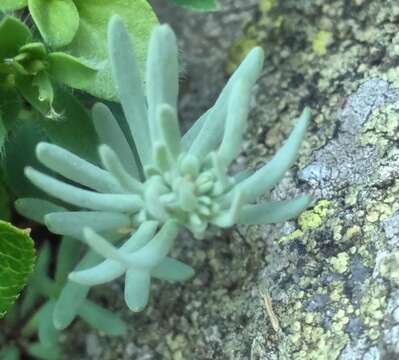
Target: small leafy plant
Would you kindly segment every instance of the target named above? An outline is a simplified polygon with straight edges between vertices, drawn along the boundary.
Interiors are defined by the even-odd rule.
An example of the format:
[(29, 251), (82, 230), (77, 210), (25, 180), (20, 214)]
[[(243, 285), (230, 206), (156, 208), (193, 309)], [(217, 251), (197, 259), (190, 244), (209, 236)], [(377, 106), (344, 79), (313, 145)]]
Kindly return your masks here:
[[(55, 173), (65, 178), (66, 182), (29, 167), (24, 173), (41, 190), (66, 204), (66, 208), (38, 199), (21, 199), (16, 203), (18, 211), (28, 217), (44, 222), (51, 232), (82, 241), (91, 248), (78, 267), (69, 276), (69, 281), (81, 284), (85, 290), (82, 299), (87, 295), (89, 287), (111, 281), (125, 273), (125, 302), (132, 311), (141, 311), (148, 302), (151, 277), (173, 282), (188, 280), (194, 272), (192, 268), (168, 256), (181, 227), (187, 228), (198, 240), (211, 235), (221, 228), (227, 228), (237, 224), (267, 224), (286, 220), (295, 217), (309, 205), (310, 197), (304, 196), (289, 201), (256, 203), (257, 198), (270, 191), (293, 163), (306, 130), (310, 115), (309, 109), (305, 109), (286, 143), (271, 161), (256, 171), (246, 171), (236, 174), (229, 174), (229, 166), (238, 154), (242, 137), (246, 126), (251, 90), (262, 68), (264, 54), (260, 48), (253, 49), (232, 77), (212, 108), (201, 117), (185, 135), (181, 137), (177, 118), (178, 78), (178, 64), (176, 40), (173, 31), (166, 25), (157, 27), (152, 33), (147, 61), (146, 86), (145, 91), (129, 35), (120, 18), (114, 17), (109, 24), (109, 57), (116, 86), (135, 145), (133, 149), (129, 146), (126, 136), (107, 107), (98, 103), (93, 110), (94, 123), (102, 144), (99, 149), (102, 168), (54, 144), (40, 143), (35, 150), (39, 161)], [(64, 325), (72, 320), (70, 308), (58, 304), (66, 304), (65, 297), (72, 298), (65, 287), (54, 310), (54, 324), (59, 327), (60, 321)], [(105, 259), (100, 262), (95, 259), (97, 254)], [(69, 313), (67, 322), (63, 312)]]

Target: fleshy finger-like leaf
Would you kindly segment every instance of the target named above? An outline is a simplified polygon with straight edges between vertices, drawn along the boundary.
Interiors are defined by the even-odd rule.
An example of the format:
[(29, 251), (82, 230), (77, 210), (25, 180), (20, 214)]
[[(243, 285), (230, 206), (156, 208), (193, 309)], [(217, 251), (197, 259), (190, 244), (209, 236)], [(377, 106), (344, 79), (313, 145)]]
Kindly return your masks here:
[(143, 191), (143, 187), (142, 183), (137, 180), (128, 173), (125, 169), (123, 165), (114, 151), (107, 145), (100, 145), (99, 150), (100, 158), (104, 167), (108, 172), (112, 174), (122, 188), (131, 193), (141, 194)]
[(90, 211), (86, 212), (82, 211), (77, 211), (73, 212), (62, 212), (52, 213), (45, 216), (45, 221), (46, 225), (50, 231), (56, 234), (65, 235), (77, 239), (83, 239), (83, 228), (88, 226), (100, 232), (107, 231), (117, 231), (131, 226), (131, 221), (129, 217), (120, 213), (108, 212)]
[(58, 334), (58, 330), (55, 328), (52, 320), (55, 303), (53, 300), (49, 300), (48, 302), (43, 305), (39, 312), (38, 319), (38, 334), (40, 342), (45, 346), (49, 347), (53, 346), (57, 344)]
[(158, 107), (163, 104), (167, 104), (173, 109), (177, 108), (178, 89), (178, 53), (175, 35), (171, 28), (167, 25), (163, 25), (155, 28), (152, 33), (149, 45), (146, 73), (146, 90), (148, 109), (148, 119), (151, 138), (153, 143), (160, 140), (160, 133), (157, 118)]
[(52, 213), (66, 211), (66, 209), (62, 207), (47, 201), (33, 198), (21, 198), (15, 201), (15, 206), (18, 213), (27, 218), (37, 222), (44, 225), (44, 218), (47, 214)]
[(247, 83), (246, 78), (238, 81), (233, 86), (228, 106), (224, 135), (220, 146), (217, 152), (217, 156), (224, 168), (225, 173), (230, 163), (235, 159), (239, 152), (243, 134), (246, 126), (250, 100), (250, 84)]
[(29, 11), (42, 36), (49, 45), (56, 48), (65, 46), (71, 42), (77, 32), (79, 25), (79, 14), (73, 0), (28, 0)]
[(246, 205), (241, 209), (237, 219), (237, 224), (242, 224), (253, 225), (268, 224), (286, 221), (296, 217), (307, 208), (311, 201), (311, 196), (302, 196), (290, 200), (282, 201), (271, 201), (263, 204), (251, 205)]
[(128, 33), (120, 17), (114, 16), (109, 23), (108, 39), (109, 47), (109, 54), (112, 72), (116, 85), (119, 97), (123, 107), (141, 162), (144, 166), (151, 163), (151, 145), (148, 140), (151, 139), (147, 118), (147, 112), (144, 94), (142, 87), (142, 81), (136, 59), (135, 52)]
[(95, 128), (102, 144), (108, 145), (115, 152), (125, 168), (134, 178), (139, 179), (140, 177), (140, 173), (139, 169), (142, 165), (140, 163), (136, 164), (135, 155), (130, 147), (128, 142), (121, 128), (109, 108), (103, 104), (98, 103), (94, 105), (92, 112), (93, 114), (93, 120)]
[(240, 183), (237, 187), (245, 192), (245, 199), (246, 203), (255, 201), (257, 197), (266, 193), (282, 178), (284, 174), (291, 166), (297, 157), (298, 151), (306, 132), (307, 126), (309, 122), (311, 114), (309, 109), (306, 108), (298, 120), (293, 131), (283, 146), (270, 161), (252, 175)]
[(151, 270), (151, 276), (161, 280), (165, 280), (171, 282), (181, 282), (186, 281), (194, 276), (194, 269), (187, 265), (177, 260), (172, 258), (166, 257), (160, 264)]
[[(78, 313), (80, 307), (85, 300), (89, 291), (89, 287), (85, 286), (68, 281), (62, 290), (56, 303), (53, 315), (53, 320), (55, 328), (59, 330), (65, 329), (74, 319)], [(89, 251), (79, 263), (76, 270), (80, 270), (92, 266), (98, 262), (99, 257), (96, 253)]]
[(90, 325), (98, 330), (103, 332), (111, 336), (120, 336), (125, 334), (127, 330), (126, 325), (121, 319), (110, 311), (88, 300), (85, 300), (79, 309), (79, 316)]
[(126, 274), (125, 281), (125, 301), (130, 310), (134, 312), (138, 312), (144, 309), (148, 302), (150, 289), (150, 276), (147, 270), (143, 270), (129, 269)]
[(81, 189), (62, 182), (29, 167), (25, 169), (25, 174), (31, 182), (48, 194), (70, 204), (84, 208), (99, 211), (134, 212), (138, 210), (142, 207), (142, 201), (140, 197), (136, 195), (112, 194), (103, 194)]
[(72, 181), (100, 192), (124, 192), (113, 176), (109, 173), (59, 146), (42, 142), (36, 146), (36, 155), (40, 162), (50, 169)]
[(202, 158), (208, 153), (217, 147), (222, 137), (224, 128), (224, 124), (227, 110), (227, 106), (233, 86), (238, 79), (245, 79), (252, 87), (260, 75), (263, 65), (264, 57), (264, 53), (261, 48), (257, 47), (250, 52), (231, 77), (223, 90), (219, 96), (214, 106), (197, 121), (193, 126), (183, 137), (182, 141), (184, 148), (189, 149), (190, 153)]

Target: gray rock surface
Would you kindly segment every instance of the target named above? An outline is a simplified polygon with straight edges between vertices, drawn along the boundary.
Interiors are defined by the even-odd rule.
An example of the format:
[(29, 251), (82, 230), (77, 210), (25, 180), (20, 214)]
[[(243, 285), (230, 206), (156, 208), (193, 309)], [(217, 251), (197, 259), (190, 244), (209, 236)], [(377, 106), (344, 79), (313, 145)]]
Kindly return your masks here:
[(184, 68), (182, 75), (181, 117), (187, 125), (212, 104), (231, 71), (250, 47), (260, 45), (267, 51), (265, 70), (256, 87), (247, 138), (238, 164), (256, 167), (271, 157), (289, 133), (295, 117), (306, 103), (313, 108), (314, 117), (297, 163), (272, 193), (271, 198), (282, 199), (306, 192), (312, 193), (315, 199), (312, 207), (296, 220), (271, 226), (243, 227), (233, 229), (221, 237), (199, 242), (183, 235), (175, 253), (195, 268), (198, 273), (192, 281), (182, 285), (154, 284), (150, 306), (142, 313), (133, 315), (124, 308), (121, 283), (97, 289), (92, 293), (97, 300), (122, 314), (129, 323), (128, 335), (122, 338), (109, 338), (77, 322), (64, 337), (66, 359), (226, 359), (371, 360), (399, 359), (399, 71), (397, 67), (399, 55), (399, 36), (397, 32), (399, 5), (396, 1), (364, 0), (343, 1), (301, 0), (225, 0), (223, 11), (213, 14), (196, 14), (167, 6), (159, 0), (155, 2), (162, 21), (169, 21), (178, 33)]

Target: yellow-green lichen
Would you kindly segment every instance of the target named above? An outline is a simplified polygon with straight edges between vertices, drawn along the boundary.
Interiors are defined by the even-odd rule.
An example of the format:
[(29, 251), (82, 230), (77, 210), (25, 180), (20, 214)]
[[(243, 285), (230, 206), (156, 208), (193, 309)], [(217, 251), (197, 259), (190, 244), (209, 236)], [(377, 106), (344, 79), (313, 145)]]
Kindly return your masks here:
[(312, 43), (312, 47), (314, 52), (318, 55), (324, 55), (327, 53), (327, 49), (329, 45), (333, 42), (333, 35), (331, 32), (327, 31), (321, 30), (314, 37)]
[(331, 201), (325, 200), (320, 200), (313, 209), (306, 211), (299, 216), (298, 220), (299, 226), (303, 231), (318, 228), (322, 224), (323, 220), (327, 215), (329, 206)]
[(380, 275), (384, 278), (390, 281), (397, 286), (399, 286), (399, 251), (396, 251), (391, 254), (389, 254), (382, 259), (379, 264), (378, 269)]
[(368, 284), (364, 287), (364, 294), (361, 300), (359, 312), (361, 318), (363, 322), (367, 329), (366, 333), (370, 340), (374, 341), (378, 339), (380, 335), (380, 331), (381, 327), (380, 324), (384, 316), (385, 311), (386, 303), (387, 290), (384, 284), (382, 284), (368, 280)]
[(343, 252), (341, 252), (336, 256), (331, 258), (329, 262), (333, 270), (334, 271), (341, 274), (347, 271), (350, 261), (350, 257), (347, 253)]

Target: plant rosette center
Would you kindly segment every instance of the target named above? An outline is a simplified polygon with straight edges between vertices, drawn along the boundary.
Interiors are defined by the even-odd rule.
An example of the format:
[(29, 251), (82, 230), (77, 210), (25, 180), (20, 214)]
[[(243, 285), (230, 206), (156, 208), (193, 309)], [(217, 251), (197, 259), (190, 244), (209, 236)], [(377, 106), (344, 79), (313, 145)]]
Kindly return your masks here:
[(171, 218), (188, 228), (196, 238), (203, 238), (209, 226), (209, 222), (220, 214), (223, 207), (221, 201), (225, 195), (232, 189), (235, 183), (234, 179), (225, 175), (219, 176), (214, 164), (216, 158), (214, 153), (210, 154), (201, 164), (197, 157), (183, 152), (179, 157), (176, 163), (165, 169), (157, 167), (150, 167), (146, 169), (146, 173), (149, 177), (144, 186), (144, 200), (145, 208), (138, 216), (138, 222), (148, 218), (163, 222)]

